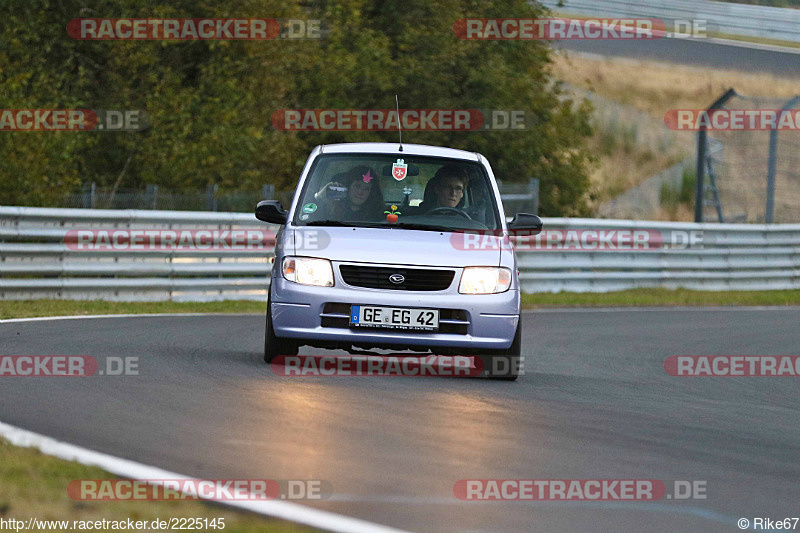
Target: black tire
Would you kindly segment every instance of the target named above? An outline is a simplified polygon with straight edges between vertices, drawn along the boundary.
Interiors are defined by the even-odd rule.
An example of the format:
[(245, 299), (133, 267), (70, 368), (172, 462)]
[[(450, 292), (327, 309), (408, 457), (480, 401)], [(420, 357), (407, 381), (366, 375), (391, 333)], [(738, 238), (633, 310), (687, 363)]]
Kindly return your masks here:
[(297, 342), (287, 339), (277, 337), (274, 332), (272, 325), (271, 312), (271, 297), (269, 295), (266, 314), (264, 357), (264, 361), (269, 364), (278, 356), (297, 355), (299, 346)]
[(521, 339), (522, 335), (521, 316), (520, 318), (513, 342), (508, 349), (493, 351), (487, 357), (483, 358), (484, 368), (484, 375), (489, 379), (509, 381), (516, 381), (520, 373), (520, 365), (522, 364), (521, 353)]

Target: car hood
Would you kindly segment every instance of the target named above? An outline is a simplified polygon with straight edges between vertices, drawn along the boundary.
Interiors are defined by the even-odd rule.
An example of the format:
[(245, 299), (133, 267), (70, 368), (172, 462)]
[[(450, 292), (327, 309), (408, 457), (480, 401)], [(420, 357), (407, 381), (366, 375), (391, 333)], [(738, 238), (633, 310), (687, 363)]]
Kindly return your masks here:
[(465, 238), (464, 234), (443, 232), (401, 229), (330, 227), (297, 227), (287, 234), (286, 250), (294, 250), (295, 255), (326, 258), (334, 261), (380, 263), (403, 265), (454, 267), (477, 266), (495, 266), (500, 264), (501, 250), (496, 237), (481, 236), (477, 241), (475, 236)]

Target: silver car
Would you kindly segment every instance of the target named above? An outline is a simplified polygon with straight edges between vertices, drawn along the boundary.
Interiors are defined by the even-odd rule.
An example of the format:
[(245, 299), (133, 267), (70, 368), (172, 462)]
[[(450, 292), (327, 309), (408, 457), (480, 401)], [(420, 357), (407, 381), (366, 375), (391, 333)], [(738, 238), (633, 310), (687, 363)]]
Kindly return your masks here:
[(520, 214), (507, 224), (495, 178), (488, 162), (481, 154), (441, 147), (387, 143), (357, 143), (317, 146), (309, 156), (288, 213), (277, 201), (261, 201), (256, 208), (257, 219), (282, 226), (277, 236), (266, 318), (265, 359), (268, 363), (280, 355), (296, 355), (300, 346), (340, 349), (399, 349), (441, 355), (471, 355), (480, 357), (487, 377), (514, 380), (520, 373), (521, 353), (520, 289), (515, 256), (508, 233), (539, 234), (543, 223), (536, 215)]

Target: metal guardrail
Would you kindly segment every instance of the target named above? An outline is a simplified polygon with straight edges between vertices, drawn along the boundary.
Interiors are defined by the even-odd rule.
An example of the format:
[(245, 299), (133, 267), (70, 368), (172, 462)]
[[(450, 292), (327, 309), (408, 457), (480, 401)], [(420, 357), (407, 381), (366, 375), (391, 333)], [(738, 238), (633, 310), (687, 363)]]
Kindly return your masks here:
[[(68, 231), (76, 229), (266, 229), (250, 213), (188, 212), (0, 207), (0, 299), (56, 298), (75, 299), (204, 301), (226, 299), (265, 300), (269, 279), (271, 250), (261, 249), (211, 250), (77, 250), (64, 243)], [(684, 288), (703, 290), (755, 290), (800, 288), (800, 225), (703, 224), (590, 219), (544, 218), (546, 230), (560, 230), (568, 241), (570, 230), (643, 230), (660, 233), (669, 243), (677, 234), (682, 242), (693, 231), (702, 238), (702, 247), (662, 247), (644, 250), (519, 250), (518, 257), (522, 287), (525, 292), (603, 292), (643, 287)]]
[(0, 207), (0, 299), (51, 298), (125, 300), (134, 301), (157, 300), (194, 301), (229, 299), (253, 299), (264, 300), (269, 282), (271, 251), (262, 249), (199, 249), (147, 250), (127, 249), (111, 251), (74, 249), (64, 241), (69, 230), (80, 229), (266, 229), (267, 225), (259, 222), (249, 213), (192, 212), (180, 211), (69, 209), (15, 207)]
[(647, 230), (661, 233), (667, 243), (677, 236), (685, 242), (687, 236), (694, 234), (701, 242), (694, 246), (675, 246), (644, 250), (622, 250), (541, 251), (517, 252), (522, 286), (524, 292), (604, 292), (637, 288), (654, 288), (706, 290), (776, 290), (800, 288), (800, 225), (707, 224), (644, 221), (544, 218), (545, 229), (560, 229), (567, 234), (571, 230), (589, 229), (598, 230)]
[(708, 21), (708, 30), (726, 34), (766, 38), (788, 41), (800, 41), (800, 10), (705, 0), (562, 0), (541, 0), (542, 4), (557, 12), (604, 17), (622, 17), (655, 18), (670, 22), (676, 20), (699, 20)]

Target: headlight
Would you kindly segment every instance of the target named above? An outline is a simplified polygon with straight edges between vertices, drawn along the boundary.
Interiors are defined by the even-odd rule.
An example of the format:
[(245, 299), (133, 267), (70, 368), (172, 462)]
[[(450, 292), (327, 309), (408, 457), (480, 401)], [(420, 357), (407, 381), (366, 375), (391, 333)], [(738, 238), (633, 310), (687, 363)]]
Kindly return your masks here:
[(284, 257), (282, 265), (282, 270), (284, 278), (290, 281), (301, 284), (328, 287), (333, 286), (334, 282), (332, 266), (330, 261), (326, 259), (311, 258), (303, 257)]
[(512, 280), (512, 275), (510, 269), (499, 267), (467, 267), (463, 271), (459, 288), (459, 292), (463, 294), (490, 294), (506, 292), (509, 288)]

